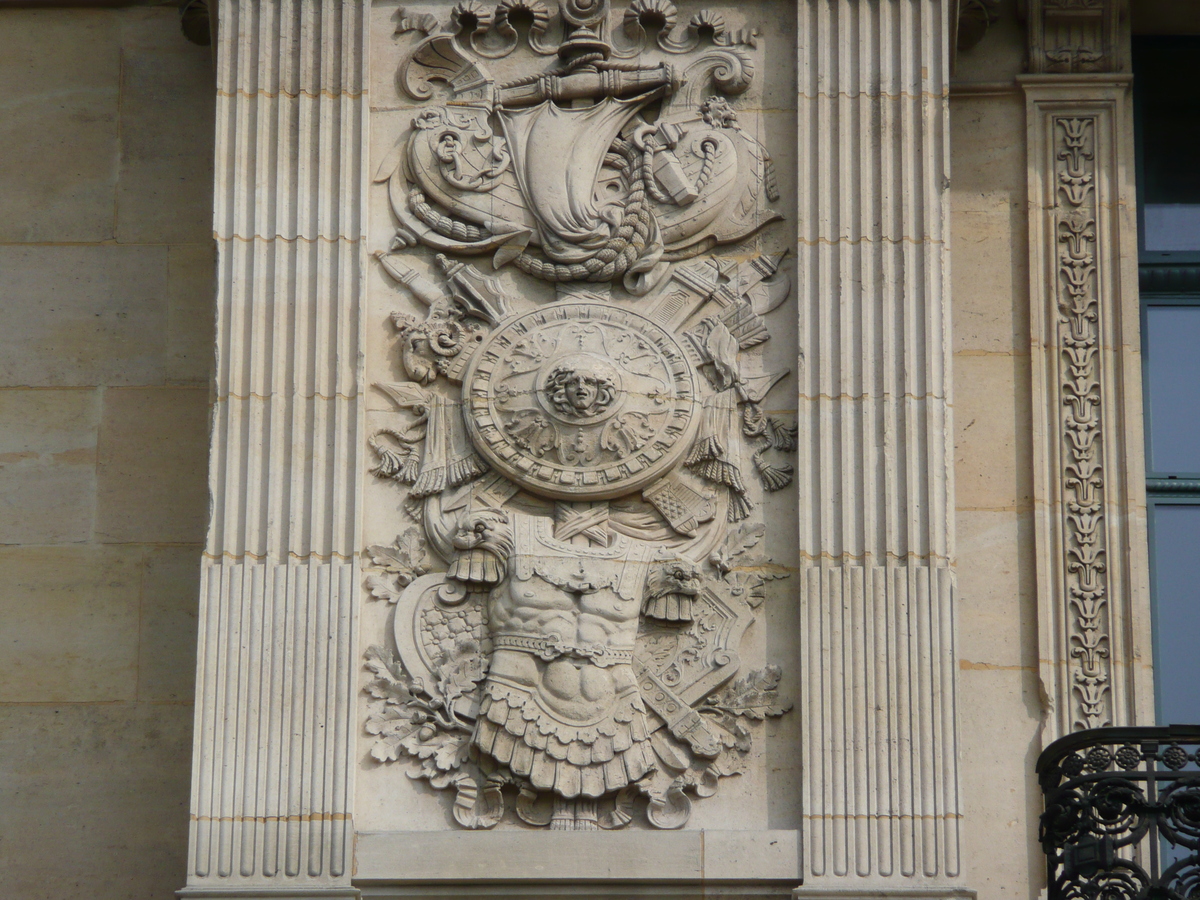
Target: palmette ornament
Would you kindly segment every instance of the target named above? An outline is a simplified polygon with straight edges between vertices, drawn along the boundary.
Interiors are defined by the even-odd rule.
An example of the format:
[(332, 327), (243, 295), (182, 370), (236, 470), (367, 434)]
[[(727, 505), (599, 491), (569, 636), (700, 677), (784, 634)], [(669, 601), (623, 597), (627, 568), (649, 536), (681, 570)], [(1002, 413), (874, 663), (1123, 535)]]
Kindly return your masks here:
[[(705, 255), (719, 245), (739, 243), (777, 218), (769, 156), (756, 138), (759, 115), (730, 101), (751, 87), (756, 66), (753, 37), (710, 27), (667, 28), (649, 51), (642, 19), (664, 11), (636, 2), (621, 14), (596, 1), (537, 19), (526, 40), (539, 63), (521, 78), (497, 81), (487, 67), (518, 47), (503, 4), (493, 15), (456, 9), (448, 33), (428, 16), (401, 20), (401, 32), (419, 31), (399, 80), (423, 106), (382, 168), (398, 229), (390, 252), (376, 254), (385, 273), (427, 310), (424, 320), (402, 312), (391, 317), (402, 381), (376, 385), (395, 404), (394, 425), (370, 435), (377, 476), (403, 487), (406, 513), (419, 521), (423, 550), (375, 548), (388, 565), (367, 581), (371, 594), (396, 604), (391, 646), (369, 650), (371, 711), (366, 724), (378, 761), (408, 760), (412, 776), (455, 791), (453, 814), (464, 828), (490, 828), (505, 820), (571, 830), (626, 827), (639, 818), (660, 829), (686, 825), (693, 798), (711, 796), (719, 779), (741, 771), (755, 723), (787, 711), (778, 698), (779, 670), (742, 671), (739, 649), (766, 581), (782, 575), (749, 554), (763, 530), (747, 523), (762, 492), (790, 484), (796, 428), (763, 412), (765, 396), (786, 372), (762, 372), (752, 354), (770, 335), (764, 317), (785, 301), (789, 287), (778, 256), (748, 254), (736, 260)], [(559, 287), (557, 301), (539, 303), (505, 290), (477, 265), (453, 257), (474, 258)], [(405, 568), (425, 551), (442, 563)], [(442, 277), (425, 275), (431, 250)]]

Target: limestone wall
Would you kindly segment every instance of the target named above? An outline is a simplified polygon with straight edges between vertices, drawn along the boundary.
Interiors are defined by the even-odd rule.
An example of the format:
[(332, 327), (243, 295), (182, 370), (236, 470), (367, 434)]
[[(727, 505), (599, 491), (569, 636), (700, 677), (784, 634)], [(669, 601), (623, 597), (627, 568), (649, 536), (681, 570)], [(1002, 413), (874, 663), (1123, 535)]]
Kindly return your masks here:
[[(213, 78), (210, 50), (185, 43), (173, 8), (0, 10), (0, 428), (0, 884), (24, 900), (85, 896), (99, 900), (170, 897), (185, 881), (199, 564), (208, 513), (206, 474), (214, 331), (212, 213)], [(1043, 880), (1043, 859), (1036, 839), (1041, 800), (1032, 769), (1042, 745), (1032, 439), (1026, 99), (1015, 78), (1024, 68), (1025, 38), (1011, 1), (977, 48), (960, 57), (950, 96), (950, 177), (959, 671), (957, 707), (961, 771), (963, 883), (984, 898), (1035, 898)]]
[(1038, 683), (1037, 606), (1033, 520), (1027, 186), (1025, 139), (1025, 98), (1015, 78), (1024, 68), (1025, 35), (1010, 3), (1001, 18), (974, 50), (959, 56), (951, 91), (951, 234), (956, 453), (958, 567), (961, 596), (959, 612), (959, 721), (965, 818), (963, 832), (968, 883), (985, 898), (1035, 898), (1044, 877), (1044, 859), (1036, 841), (1041, 798), (1034, 774), (1043, 712)]
[(213, 253), (211, 235), (213, 84), (210, 50), (184, 41), (173, 6), (153, 9), (0, 10), (0, 476), (0, 879), (5, 895), (33, 900), (85, 896), (102, 900), (169, 897), (184, 882), (200, 551), (207, 512), (206, 459), (213, 344)]

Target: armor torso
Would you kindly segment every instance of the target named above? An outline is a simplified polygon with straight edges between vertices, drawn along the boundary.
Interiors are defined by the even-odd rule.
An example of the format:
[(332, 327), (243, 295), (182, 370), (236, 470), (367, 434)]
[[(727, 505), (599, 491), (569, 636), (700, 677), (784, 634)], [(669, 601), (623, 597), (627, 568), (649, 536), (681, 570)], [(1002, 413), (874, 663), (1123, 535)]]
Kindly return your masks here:
[(641, 778), (652, 765), (643, 707), (631, 663), (651, 548), (640, 542), (617, 535), (608, 547), (589, 547), (555, 541), (550, 519), (517, 514), (514, 524), (514, 551), (507, 579), (492, 592), (489, 604), (489, 624), (494, 648), (476, 738), (477, 746), (538, 786), (566, 796), (598, 796)]

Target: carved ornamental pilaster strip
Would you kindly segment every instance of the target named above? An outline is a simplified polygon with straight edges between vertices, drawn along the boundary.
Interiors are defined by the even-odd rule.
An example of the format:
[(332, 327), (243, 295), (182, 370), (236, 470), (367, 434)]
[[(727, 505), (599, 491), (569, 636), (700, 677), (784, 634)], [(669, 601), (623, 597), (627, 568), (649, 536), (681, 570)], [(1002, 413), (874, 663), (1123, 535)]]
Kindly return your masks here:
[(1100, 311), (1097, 297), (1095, 180), (1095, 116), (1055, 116), (1052, 120), (1055, 169), (1053, 181), (1057, 200), (1053, 215), (1057, 252), (1056, 304), (1059, 313), (1057, 335), (1061, 348), (1059, 379), (1063, 393), (1060, 424), (1062, 439), (1063, 568), (1068, 609), (1067, 645), (1071, 702), (1071, 730), (1112, 725), (1112, 663), (1109, 644), (1110, 621), (1104, 499), (1103, 423), (1101, 408), (1104, 389), (1100, 380)]
[(1153, 715), (1152, 689), (1143, 671), (1149, 652), (1135, 240), (1129, 187), (1122, 181), (1132, 162), (1126, 106), (1127, 78), (1118, 75), (1105, 78), (1025, 78), (1030, 158), (1031, 312), (1033, 365), (1035, 496), (1041, 672), (1048, 706), (1043, 741), (1077, 730), (1114, 725), (1145, 724)]

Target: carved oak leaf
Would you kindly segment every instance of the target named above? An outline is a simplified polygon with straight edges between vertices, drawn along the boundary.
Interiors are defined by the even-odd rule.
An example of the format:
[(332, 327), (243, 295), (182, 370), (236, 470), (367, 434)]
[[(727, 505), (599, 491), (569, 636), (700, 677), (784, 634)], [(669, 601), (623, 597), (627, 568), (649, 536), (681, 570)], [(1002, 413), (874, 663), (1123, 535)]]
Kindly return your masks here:
[(424, 549), (424, 545), (420, 531), (415, 528), (408, 528), (397, 540), (397, 546), (400, 551), (409, 561), (409, 565), (415, 573), (419, 568), (420, 574), (424, 574), (428, 569), (429, 560)]
[(444, 705), (426, 695), (420, 680), (411, 677), (389, 651), (374, 645), (367, 649), (365, 667), (377, 676), (363, 690), (372, 697), (383, 702), (383, 706), (373, 706), (364, 726), (367, 733), (377, 736), (369, 753), (379, 762), (394, 762), (405, 756), (411, 758), (409, 777), (429, 779), (435, 788), (445, 788), (454, 781), (456, 771), (468, 760), (470, 749), (470, 733), (463, 724), (450, 722), (439, 711)]
[(423, 690), (420, 681), (412, 679), (397, 660), (388, 652), (377, 646), (370, 646), (365, 655), (365, 668), (376, 676), (364, 689), (370, 696), (395, 705), (404, 705), (415, 699), (415, 693)]
[(732, 572), (727, 575), (731, 596), (742, 597), (751, 609), (758, 609), (766, 599), (765, 584), (769, 581), (779, 580), (790, 577), (790, 572)]
[(390, 603), (395, 603), (402, 594), (398, 589), (394, 577), (375, 575), (367, 577), (366, 586), (371, 595), (376, 599), (385, 600)]
[[(410, 527), (402, 534), (397, 536), (392, 545), (373, 545), (368, 548), (368, 553), (374, 565), (382, 567), (385, 571), (397, 576), (401, 587), (405, 587), (418, 577), (427, 573), (429, 569), (430, 561), (424, 547), (420, 532), (416, 527)], [(382, 599), (391, 599), (374, 594)]]
[(759, 543), (765, 534), (766, 527), (764, 523), (749, 524), (743, 523), (729, 533), (724, 543), (729, 552), (731, 559), (736, 560)]
[(442, 667), (440, 673), (439, 688), (444, 698), (444, 703), (448, 706), (456, 699), (474, 691), (479, 682), (483, 680), (486, 674), (486, 662), (477, 643), (469, 641), (456, 648), (458, 655)]
[(723, 751), (709, 766), (710, 770), (719, 777), (728, 777), (744, 773), (748, 767), (748, 760), (746, 755), (749, 751), (751, 746), (749, 732), (740, 726), (738, 726), (744, 737), (740, 735), (734, 749), (738, 752)]
[[(744, 771), (746, 763), (743, 755), (750, 751), (752, 744), (752, 737), (748, 728), (740, 721), (735, 720), (732, 724), (730, 731), (733, 735), (734, 739), (733, 747), (742, 755), (729, 759), (730, 754), (725, 754), (725, 762), (731, 770), (728, 774)], [(723, 760), (719, 756), (718, 763)]]
[(700, 707), (704, 710), (757, 721), (770, 717), (782, 716), (791, 709), (792, 703), (783, 704), (778, 694), (778, 686), (781, 679), (781, 669), (777, 666), (768, 666), (762, 669), (753, 670), (706, 698)]
[(403, 742), (422, 727), (407, 717), (406, 711), (394, 706), (386, 706), (382, 711), (369, 717), (364, 728), (369, 734), (376, 735), (377, 739), (373, 742), (370, 753), (373, 758), (380, 762), (396, 761), (406, 752), (403, 748)]
[(748, 557), (748, 551), (756, 546), (762, 539), (765, 534), (766, 526), (762, 523), (743, 523), (729, 530), (723, 543), (710, 554), (709, 561), (722, 575), (727, 575), (735, 566), (767, 562), (764, 556), (753, 560)]
[[(442, 770), (437, 765), (433, 756), (425, 759), (410, 758), (410, 764), (406, 773), (409, 778), (415, 780), (426, 779), (434, 789), (442, 790), (459, 783), (465, 779), (479, 780), (460, 767)], [(464, 739), (464, 743), (469, 751), (469, 742)]]
[(469, 734), (434, 730), (432, 734), (427, 729), (413, 731), (400, 742), (404, 752), (422, 761), (419, 777), (429, 777), (439, 772), (451, 772), (459, 768), (468, 761), (471, 743)]
[(368, 646), (365, 655), (364, 667), (381, 678), (388, 680), (398, 680), (404, 677), (403, 670), (389, 652), (376, 645)]
[(438, 749), (434, 756), (434, 763), (440, 771), (450, 771), (459, 768), (468, 761), (471, 744), (469, 736), (463, 735), (449, 737)]

